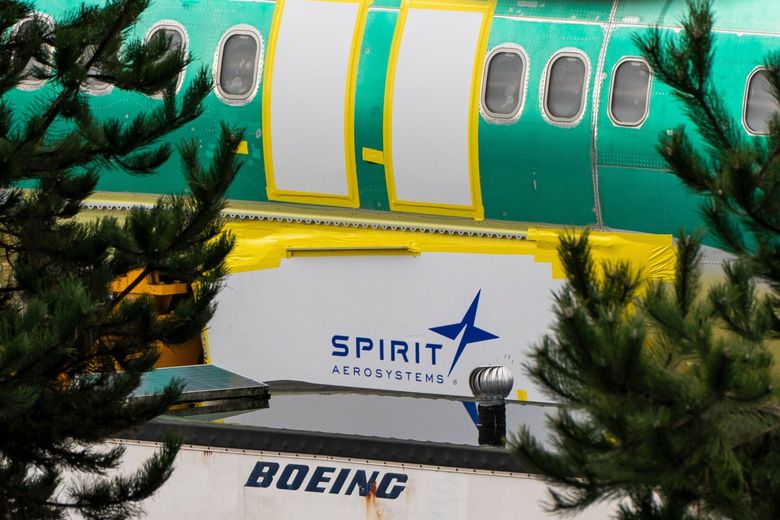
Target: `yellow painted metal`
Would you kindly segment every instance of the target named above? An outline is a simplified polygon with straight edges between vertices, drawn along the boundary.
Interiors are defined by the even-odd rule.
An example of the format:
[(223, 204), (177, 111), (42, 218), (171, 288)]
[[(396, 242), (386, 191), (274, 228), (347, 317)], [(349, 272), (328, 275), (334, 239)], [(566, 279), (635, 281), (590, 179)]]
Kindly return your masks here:
[[(237, 246), (228, 259), (229, 270), (233, 273), (280, 267), (282, 259), (290, 257), (290, 251), (313, 251), (331, 254), (397, 254), (401, 250), (423, 255), (427, 253), (455, 253), (532, 255), (535, 261), (551, 264), (553, 278), (564, 279), (564, 270), (556, 250), (561, 234), (568, 232), (562, 228), (529, 228), (526, 240), (454, 235), (439, 233), (383, 230), (335, 226), (259, 221), (232, 221), (225, 226), (236, 236)], [(594, 260), (627, 261), (649, 279), (668, 281), (673, 279), (676, 254), (671, 235), (656, 235), (636, 233), (591, 232), (591, 243)]]
[(200, 337), (196, 337), (191, 340), (181, 344), (172, 345), (161, 343), (157, 346), (160, 356), (154, 368), (161, 368), (193, 365), (202, 363), (202, 345)]
[[(144, 277), (129, 293), (134, 295), (141, 294), (145, 294), (155, 296), (170, 296), (180, 294), (186, 294), (188, 290), (188, 284), (184, 283), (161, 283), (158, 278), (155, 272)], [(121, 293), (142, 273), (142, 269), (136, 269), (116, 279), (112, 284), (111, 290), (117, 293)]]
[[(156, 273), (147, 275), (128, 293), (130, 298), (135, 298), (143, 296), (148, 296), (152, 298), (159, 313), (165, 320), (165, 314), (169, 312), (173, 297), (177, 295), (187, 294), (190, 286), (186, 283), (161, 283)], [(200, 336), (183, 343), (174, 345), (157, 342), (157, 349), (160, 355), (155, 365), (156, 368), (191, 365), (201, 363), (203, 349)], [(120, 293), (132, 284), (142, 273), (142, 269), (136, 269), (114, 280), (111, 286), (112, 293)]]
[(383, 151), (364, 147), (362, 149), (362, 160), (366, 162), (377, 164), (384, 164), (384, 156)]
[[(479, 103), (484, 63), (483, 57), (486, 53), (489, 34), (496, 1), (490, 0), (403, 0), (391, 47), (386, 80), (383, 131), (385, 169), (390, 207), (394, 210), (426, 214), (454, 216), (472, 218), (476, 220), (484, 220), (484, 209), (482, 201), (479, 166), (478, 126), (479, 122)], [(470, 90), (468, 132), (469, 179), (472, 202), (471, 206), (399, 200), (396, 193), (392, 156), (392, 111), (397, 62), (408, 12), (413, 9), (477, 12), (482, 12), (482, 23), (474, 55)]]
[(204, 364), (210, 364), (210, 345), (208, 337), (208, 329), (204, 329), (201, 334), (201, 340), (202, 348), (203, 352)]
[(237, 147), (235, 151), (236, 154), (248, 155), (249, 152), (248, 147), (248, 142), (246, 141), (241, 141)]
[[(590, 232), (590, 242), (595, 261), (612, 260), (625, 260), (634, 267), (641, 270), (650, 278), (668, 281), (673, 280), (676, 260), (676, 250), (673, 244), (671, 235), (621, 232)], [(540, 246), (536, 256), (536, 260), (550, 262), (553, 267), (553, 278), (565, 279), (565, 274), (557, 252), (560, 235), (566, 231), (560, 228), (529, 228), (527, 238)]]
[(341, 195), (280, 189), (276, 187), (273, 162), (271, 117), (272, 103), (271, 94), (276, 48), (284, 10), (285, 0), (277, 0), (272, 21), (265, 67), (265, 78), (262, 95), (263, 109), (262, 117), (263, 139), (267, 193), (268, 199), (289, 202), (353, 208), (360, 207), (359, 199), (355, 151), (355, 101), (358, 65), (360, 57), (360, 51), (368, 10), (372, 0), (326, 0), (334, 2), (357, 3), (359, 7), (352, 38), (345, 92), (345, 118), (344, 133), (346, 174), (348, 191), (347, 195)]

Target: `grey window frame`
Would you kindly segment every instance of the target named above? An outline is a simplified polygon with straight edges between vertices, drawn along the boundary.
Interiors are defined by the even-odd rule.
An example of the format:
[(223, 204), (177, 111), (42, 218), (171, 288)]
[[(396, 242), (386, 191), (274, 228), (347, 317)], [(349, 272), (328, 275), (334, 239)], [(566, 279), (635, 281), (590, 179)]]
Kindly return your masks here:
[(769, 132), (758, 132), (749, 127), (747, 121), (747, 112), (750, 87), (751, 82), (758, 73), (768, 71), (766, 67), (762, 66), (758, 66), (752, 69), (747, 78), (744, 91), (742, 113), (742, 123), (744, 128), (749, 135), (758, 136), (765, 136), (769, 135)]
[[(545, 66), (544, 80), (541, 86), (541, 98), (542, 110), (545, 118), (551, 123), (559, 126), (563, 126), (567, 127), (576, 126), (583, 117), (587, 107), (587, 101), (590, 76), (590, 61), (586, 53), (578, 49), (570, 48), (572, 49), (562, 49), (553, 54)], [(567, 57), (572, 57), (580, 59), (583, 63), (585, 68), (580, 108), (577, 114), (570, 118), (562, 118), (552, 115), (548, 109), (548, 102), (550, 78), (553, 66), (557, 60)]]
[[(630, 128), (638, 128), (642, 126), (649, 116), (650, 102), (650, 96), (652, 91), (653, 71), (649, 63), (644, 58), (633, 56), (628, 56), (620, 59), (613, 68), (612, 73), (612, 80), (610, 84), (607, 115), (615, 126)], [(617, 77), (617, 71), (619, 67), (628, 62), (639, 62), (644, 64), (648, 68), (649, 76), (647, 87), (645, 106), (643, 116), (637, 123), (627, 123), (619, 121), (614, 115), (612, 111), (614, 90)]]
[[(23, 79), (17, 84), (16, 89), (24, 91), (33, 91), (42, 88), (48, 81), (44, 79)], [(52, 28), (54, 24), (53, 18), (46, 13), (35, 11), (35, 12), (19, 21), (15, 24), (11, 30), (14, 35), (24, 23), (29, 21), (37, 16), (41, 18)], [(47, 46), (50, 53), (53, 53), (53, 47)], [(48, 66), (43, 66), (45, 69), (50, 70)]]
[[(144, 42), (148, 43), (153, 35), (159, 30), (169, 30), (177, 32), (181, 36), (182, 42), (181, 50), (187, 55), (189, 47), (189, 42), (188, 33), (183, 24), (175, 20), (169, 19), (164, 20), (160, 20), (152, 24), (144, 36)], [(185, 67), (179, 74), (176, 87), (177, 94), (182, 87), (187, 68)], [(163, 99), (162, 92), (149, 96), (155, 99)]]
[[(245, 24), (241, 24), (232, 27), (225, 31), (219, 41), (215, 55), (213, 71), (214, 83), (215, 86), (214, 91), (219, 99), (227, 105), (236, 106), (246, 105), (252, 101), (256, 95), (261, 81), (262, 67), (262, 59), (264, 51), (264, 40), (259, 30), (250, 25)], [(222, 63), (225, 45), (230, 38), (239, 35), (243, 35), (250, 36), (255, 39), (257, 47), (255, 58), (255, 64), (253, 82), (252, 86), (248, 89), (246, 94), (242, 95), (229, 94), (223, 91), (220, 81), (221, 79)]]
[[(503, 43), (493, 48), (488, 54), (484, 62), (482, 84), (480, 100), (480, 106), (484, 119), (491, 122), (507, 124), (516, 122), (522, 114), (527, 97), (528, 73), (530, 61), (526, 52), (521, 46), (510, 43)], [(519, 93), (520, 98), (516, 108), (511, 114), (501, 114), (495, 113), (488, 109), (486, 101), (488, 73), (490, 64), (493, 58), (500, 53), (510, 53), (515, 54), (520, 57), (523, 67), (523, 71), (520, 82)]]

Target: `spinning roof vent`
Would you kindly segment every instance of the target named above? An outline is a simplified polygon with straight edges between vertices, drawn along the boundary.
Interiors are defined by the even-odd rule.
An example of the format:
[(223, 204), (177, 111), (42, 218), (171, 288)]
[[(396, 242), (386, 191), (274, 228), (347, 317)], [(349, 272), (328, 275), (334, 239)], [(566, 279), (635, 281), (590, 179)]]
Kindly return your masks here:
[(475, 368), (469, 376), (469, 385), (477, 401), (479, 418), (479, 445), (501, 446), (505, 445), (506, 427), (505, 397), (511, 392), (514, 382), (512, 374), (505, 366), (488, 366)]
[(469, 385), (477, 401), (481, 404), (487, 405), (498, 404), (502, 404), (511, 391), (514, 383), (513, 377), (511, 373), (506, 367), (500, 366), (488, 366), (484, 367), (478, 367), (473, 370), (469, 377)]

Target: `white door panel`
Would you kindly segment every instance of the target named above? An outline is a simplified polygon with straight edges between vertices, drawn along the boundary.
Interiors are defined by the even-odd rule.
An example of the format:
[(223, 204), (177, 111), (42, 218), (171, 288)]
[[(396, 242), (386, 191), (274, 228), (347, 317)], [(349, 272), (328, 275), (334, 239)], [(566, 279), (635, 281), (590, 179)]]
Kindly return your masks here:
[(265, 110), (270, 110), (270, 135), (267, 127), (264, 133), (271, 144), (266, 147), (266, 168), (268, 176), (272, 178), (268, 197), (286, 201), (289, 196), (301, 195), (346, 197), (357, 196), (350, 191), (347, 145), (353, 122), (347, 111), (350, 96), (352, 48), (356, 25), (359, 21), (361, 4), (356, 2), (285, 0), (277, 9), (283, 9), (273, 50), (269, 103)]
[(476, 112), (473, 96), (474, 78), (481, 75), (481, 55), (479, 51), (484, 46), (483, 37), (489, 14), (485, 7), (477, 4), (473, 9), (456, 10), (421, 7), (410, 4), (402, 15), (403, 22), (396, 35), (396, 55), (388, 86), (390, 107), (385, 152), (389, 150), (390, 192), (397, 209), (414, 211), (416, 206), (426, 206), (434, 210), (439, 207), (445, 215), (453, 206), (476, 216), (481, 207), (476, 166), (476, 128), (470, 123)]

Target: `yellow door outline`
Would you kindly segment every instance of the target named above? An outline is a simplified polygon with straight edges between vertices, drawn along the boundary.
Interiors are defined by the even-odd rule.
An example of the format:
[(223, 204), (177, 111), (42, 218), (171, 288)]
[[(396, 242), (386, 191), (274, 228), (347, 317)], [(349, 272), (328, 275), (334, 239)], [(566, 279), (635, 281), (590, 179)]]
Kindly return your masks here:
[[(479, 167), (478, 132), (479, 102), (485, 55), (487, 48), (489, 33), (495, 6), (495, 0), (403, 0), (399, 18), (392, 41), (386, 81), (383, 132), (383, 147), (386, 178), (390, 206), (391, 210), (427, 214), (466, 217), (480, 220), (484, 220), (484, 208), (482, 202)], [(393, 164), (392, 141), (392, 117), (393, 95), (397, 62), (407, 16), (411, 9), (419, 9), (473, 12), (483, 12), (483, 18), (475, 52), (471, 83), (468, 129), (469, 179), (472, 203), (470, 206), (462, 205), (397, 200)]]
[(267, 194), (269, 200), (357, 208), (359, 204), (355, 150), (355, 101), (358, 64), (368, 9), (372, 0), (311, 0), (344, 3), (355, 3), (359, 5), (351, 45), (345, 93), (345, 123), (344, 127), (345, 159), (348, 194), (344, 195), (277, 189), (274, 173), (272, 147), (271, 108), (271, 95), (274, 64), (279, 33), (286, 0), (276, 0), (269, 38), (265, 69), (265, 79), (262, 95), (262, 128)]

